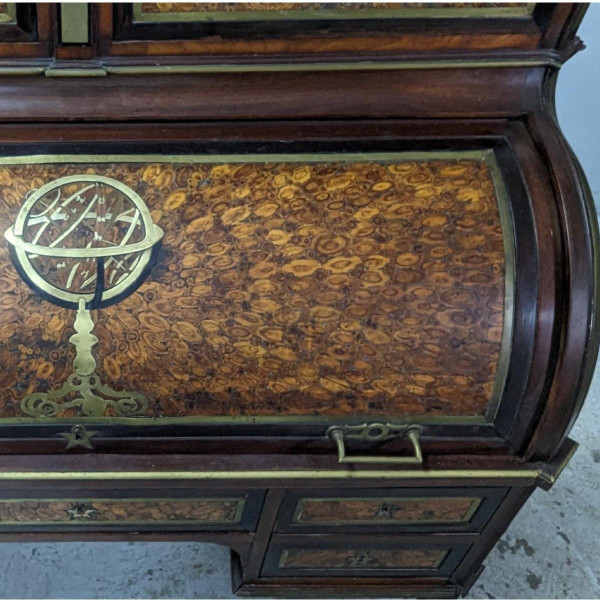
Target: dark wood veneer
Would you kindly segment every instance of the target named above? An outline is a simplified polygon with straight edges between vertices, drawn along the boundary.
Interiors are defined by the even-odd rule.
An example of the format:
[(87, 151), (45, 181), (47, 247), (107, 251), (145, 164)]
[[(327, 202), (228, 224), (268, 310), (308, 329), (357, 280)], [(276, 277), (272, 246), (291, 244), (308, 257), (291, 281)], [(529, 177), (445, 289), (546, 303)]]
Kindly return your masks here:
[[(587, 392), (598, 352), (598, 235), (595, 212), (586, 180), (555, 119), (554, 96), (557, 68), (583, 46), (575, 34), (587, 6), (579, 4), (539, 4), (530, 16), (516, 19), (427, 19), (286, 23), (134, 24), (130, 4), (90, 6), (91, 43), (77, 46), (61, 45), (56, 4), (27, 4), (17, 10), (17, 23), (0, 26), (0, 156), (43, 154), (178, 154), (492, 150), (507, 192), (516, 252), (515, 322), (506, 386), (496, 414), (486, 423), (423, 423), (423, 465), (339, 465), (332, 441), (324, 435), (328, 423), (131, 425), (94, 422), (93, 450), (79, 447), (67, 451), (64, 436), (73, 422), (0, 423), (0, 498), (116, 498), (207, 495), (214, 498), (247, 494), (249, 510), (239, 527), (186, 530), (145, 525), (107, 530), (89, 523), (66, 530), (33, 525), (0, 526), (0, 541), (66, 540), (195, 540), (222, 544), (232, 548), (233, 586), (239, 595), (310, 597), (331, 595), (453, 597), (467, 592), (481, 571), (482, 561), (536, 487), (549, 488), (577, 447), (567, 436)], [(485, 497), (471, 521), (455, 525), (377, 525), (362, 534), (348, 526), (290, 525), (296, 500), (305, 497), (364, 497), (376, 492), (384, 496)], [(421, 548), (428, 544), (458, 549), (438, 572), (343, 572), (332, 578), (326, 569), (291, 574), (278, 566), (278, 551), (285, 548)], [(406, 439), (387, 442), (348, 442), (350, 454), (369, 453), (383, 459), (412, 451)]]
[(15, 22), (0, 23), (0, 60), (9, 59), (25, 59), (50, 57), (54, 46), (55, 16), (54, 5), (49, 3), (38, 4), (30, 3), (17, 3), (15, 8), (16, 14)]

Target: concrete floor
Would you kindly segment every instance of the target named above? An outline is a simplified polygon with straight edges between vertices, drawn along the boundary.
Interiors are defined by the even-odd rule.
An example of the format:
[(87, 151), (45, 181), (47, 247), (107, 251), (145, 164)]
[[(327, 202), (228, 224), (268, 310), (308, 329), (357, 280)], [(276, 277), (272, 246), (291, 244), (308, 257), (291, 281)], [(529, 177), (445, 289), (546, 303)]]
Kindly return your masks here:
[[(486, 570), (471, 591), (469, 598), (600, 598), (600, 419), (600, 371), (597, 371), (587, 402), (571, 434), (581, 445), (570, 465), (550, 492), (536, 491), (486, 561)], [(190, 543), (22, 543), (0, 544), (0, 598), (231, 598), (228, 549), (213, 545)], [(596, 198), (600, 200), (600, 163), (597, 146), (600, 135), (600, 121), (597, 100), (600, 90), (600, 37), (594, 36), (600, 27), (600, 3), (590, 7), (579, 33), (588, 45), (588, 50), (577, 56), (562, 69), (558, 84), (557, 105), (562, 127), (582, 162)]]

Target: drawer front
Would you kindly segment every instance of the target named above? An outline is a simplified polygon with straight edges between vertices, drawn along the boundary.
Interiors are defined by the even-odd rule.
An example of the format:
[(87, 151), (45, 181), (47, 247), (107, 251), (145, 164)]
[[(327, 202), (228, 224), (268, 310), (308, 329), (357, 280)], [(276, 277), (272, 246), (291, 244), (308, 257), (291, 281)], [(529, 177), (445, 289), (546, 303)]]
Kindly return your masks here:
[(251, 531), (255, 529), (262, 502), (263, 492), (250, 492), (246, 494), (225, 492), (221, 495), (211, 495), (156, 497), (143, 497), (139, 494), (131, 497), (108, 497), (99, 494), (95, 496), (54, 498), (0, 498), (0, 530), (11, 529), (36, 529), (107, 528), (123, 529), (132, 527), (150, 529), (166, 527), (170, 530), (177, 528), (203, 530), (242, 530)]
[(481, 531), (507, 492), (507, 488), (425, 488), (405, 490), (374, 489), (364, 490), (350, 490), (332, 494), (329, 490), (317, 490), (313, 492), (297, 491), (288, 492), (283, 502), (276, 525), (278, 531), (302, 532), (317, 531), (419, 531), (442, 532), (446, 531), (475, 532)]
[(293, 536), (275, 536), (268, 550), (262, 570), (262, 576), (331, 576), (335, 577), (370, 576), (412, 576), (447, 577), (454, 570), (469, 548), (469, 544), (453, 545), (451, 541), (443, 541), (429, 537), (417, 540), (410, 540), (380, 543), (372, 538), (357, 542), (356, 536), (346, 538), (342, 536), (330, 541), (317, 540), (302, 536), (295, 540)]

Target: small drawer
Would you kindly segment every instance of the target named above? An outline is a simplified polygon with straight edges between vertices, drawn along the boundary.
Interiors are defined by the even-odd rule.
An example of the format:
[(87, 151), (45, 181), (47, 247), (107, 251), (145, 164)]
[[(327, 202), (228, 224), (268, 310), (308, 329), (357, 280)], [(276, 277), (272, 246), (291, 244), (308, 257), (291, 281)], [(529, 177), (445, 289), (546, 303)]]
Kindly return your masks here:
[(180, 529), (187, 530), (232, 530), (253, 531), (256, 527), (262, 504), (263, 492), (252, 491), (241, 493), (237, 491), (218, 494), (201, 492), (196, 495), (174, 491), (163, 496), (143, 496), (143, 490), (126, 492), (122, 491), (120, 496), (104, 491), (96, 495), (55, 497), (39, 497), (0, 498), (0, 531), (7, 530), (35, 531), (39, 530), (108, 529), (125, 530), (133, 528), (140, 530)]
[(431, 488), (348, 490), (333, 494), (328, 490), (316, 490), (308, 493), (304, 490), (287, 492), (278, 515), (276, 531), (297, 533), (335, 531), (349, 533), (367, 531), (386, 533), (395, 532), (480, 532), (499, 505), (509, 488), (479, 488)]
[(418, 539), (399, 538), (392, 543), (388, 541), (382, 543), (375, 538), (358, 536), (339, 536), (330, 541), (307, 536), (275, 536), (268, 549), (261, 574), (265, 577), (283, 576), (298, 577), (368, 577), (373, 576), (386, 577), (406, 576), (423, 577), (447, 577), (453, 572), (470, 547), (468, 543), (455, 545), (451, 540), (444, 541), (432, 536), (423, 536)]

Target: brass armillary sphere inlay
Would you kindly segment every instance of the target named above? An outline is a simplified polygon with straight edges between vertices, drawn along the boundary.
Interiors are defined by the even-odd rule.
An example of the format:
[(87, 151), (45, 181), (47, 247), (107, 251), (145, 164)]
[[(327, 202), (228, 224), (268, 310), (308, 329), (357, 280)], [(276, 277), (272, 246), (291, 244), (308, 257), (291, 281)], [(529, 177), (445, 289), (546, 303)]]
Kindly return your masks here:
[(22, 409), (33, 416), (53, 416), (60, 410), (79, 407), (85, 416), (101, 416), (110, 405), (115, 414), (125, 416), (139, 414), (147, 408), (147, 399), (140, 393), (117, 391), (102, 383), (97, 373), (92, 348), (99, 340), (92, 333), (94, 325), (89, 310), (109, 306), (130, 295), (145, 279), (155, 261), (163, 231), (153, 223), (148, 209), (142, 199), (130, 188), (111, 178), (93, 175), (76, 175), (55, 180), (30, 193), (21, 209), (13, 226), (5, 233), (15, 265), (22, 277), (37, 293), (50, 302), (69, 308), (76, 308), (75, 333), (69, 340), (75, 347), (74, 372), (58, 390), (30, 394), (22, 400)]

